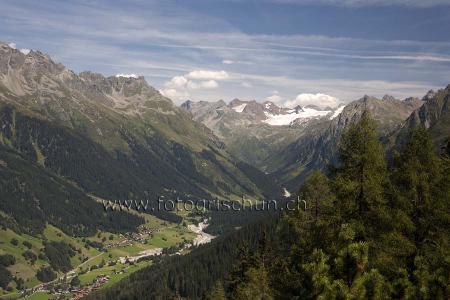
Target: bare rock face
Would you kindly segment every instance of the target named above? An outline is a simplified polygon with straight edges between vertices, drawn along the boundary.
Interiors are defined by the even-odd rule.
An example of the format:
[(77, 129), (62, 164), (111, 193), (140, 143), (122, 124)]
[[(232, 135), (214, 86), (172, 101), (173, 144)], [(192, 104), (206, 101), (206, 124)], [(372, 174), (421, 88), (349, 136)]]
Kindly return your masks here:
[(175, 114), (177, 108), (173, 106), (171, 100), (163, 96), (155, 89), (149, 85), (142, 76), (136, 78), (116, 76), (106, 77), (100, 74), (89, 72), (83, 72), (78, 75), (64, 67), (62, 64), (56, 63), (47, 55), (39, 51), (31, 51), (26, 55), (19, 50), (12, 48), (4, 43), (0, 43), (0, 93), (17, 96), (16, 100), (48, 115), (53, 118), (69, 121), (78, 110), (87, 113), (92, 113), (92, 104), (100, 104), (114, 109), (118, 112), (131, 115), (139, 115), (151, 110), (155, 110), (169, 114)]
[(423, 97), (424, 103), (418, 110), (414, 111), (406, 121), (400, 133), (398, 134), (400, 142), (409, 129), (416, 127), (422, 127), (428, 129), (434, 138), (438, 147), (441, 147), (450, 135), (450, 84), (447, 87), (436, 92), (431, 90)]
[(433, 90), (429, 90), (426, 95), (422, 98), (423, 101), (427, 101), (434, 98), (435, 97), (437, 93)]
[(246, 105), (243, 111), (245, 113), (253, 115), (256, 121), (259, 121), (267, 119), (267, 117), (265, 114), (264, 106), (262, 104), (258, 103), (254, 100), (246, 103)]
[(395, 101), (398, 100), (394, 97), (390, 95), (387, 95), (387, 94), (383, 96), (381, 100), (384, 101)]

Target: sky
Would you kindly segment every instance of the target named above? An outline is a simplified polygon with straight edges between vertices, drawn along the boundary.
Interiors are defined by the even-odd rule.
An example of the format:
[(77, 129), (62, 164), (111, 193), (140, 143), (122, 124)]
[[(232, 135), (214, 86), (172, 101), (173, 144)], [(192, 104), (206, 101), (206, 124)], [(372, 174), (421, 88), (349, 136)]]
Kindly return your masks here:
[(367, 94), (378, 97), (389, 94), (399, 98), (422, 96), (430, 89), (444, 88), (450, 81), (450, 0), (202, 0), (162, 1), (142, 0), (120, 1), (85, 0), (71, 1), (47, 0), (0, 0), (0, 41), (12, 43), (19, 49), (36, 49), (49, 54), (56, 61), (77, 72), (88, 70), (109, 76), (119, 74), (133, 74), (145, 76), (148, 83), (178, 104), (188, 99), (210, 101), (239, 99), (263, 101), (271, 100), (283, 106), (311, 103), (324, 106), (334, 106), (358, 99)]

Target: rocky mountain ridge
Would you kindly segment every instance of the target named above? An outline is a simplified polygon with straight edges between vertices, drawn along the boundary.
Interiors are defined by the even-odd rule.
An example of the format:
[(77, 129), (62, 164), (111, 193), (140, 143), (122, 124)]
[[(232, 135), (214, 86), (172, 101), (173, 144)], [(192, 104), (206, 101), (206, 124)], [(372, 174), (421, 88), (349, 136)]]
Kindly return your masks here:
[(398, 129), (402, 123), (412, 112), (423, 104), (426, 99), (408, 98), (401, 100), (387, 94), (380, 99), (366, 95), (360, 99), (333, 109), (329, 108), (322, 110), (313, 105), (303, 107), (299, 106), (293, 108), (279, 107), (275, 103), (268, 101), (261, 103), (254, 101), (232, 100), (228, 104), (224, 101), (212, 102), (201, 101), (199, 102), (187, 101), (180, 106), (192, 113), (193, 119), (204, 124), (223, 140), (232, 154), (244, 160), (266, 172), (275, 172), (285, 179), (298, 176), (292, 173), (300, 161), (302, 166), (316, 160), (319, 167), (331, 158), (339, 138), (343, 131), (349, 124), (358, 120), (364, 110), (370, 110), (379, 126), (380, 134), (386, 135)]
[(413, 112), (405, 121), (401, 129), (394, 133), (390, 138), (392, 142), (393, 139), (396, 144), (402, 143), (409, 130), (416, 127), (421, 127), (427, 129), (434, 139), (435, 143), (438, 148), (443, 148), (450, 136), (450, 84), (446, 88), (436, 91), (430, 90), (422, 99), (424, 103), (421, 107)]
[(419, 109), (426, 102), (418, 99), (411, 99), (399, 100), (392, 97), (386, 96), (381, 99), (365, 95), (365, 96), (346, 105), (338, 115), (334, 118), (309, 127), (310, 129), (296, 141), (272, 157), (267, 163), (270, 167), (285, 184), (292, 189), (313, 169), (325, 169), (331, 164), (336, 163), (336, 155), (339, 141), (341, 136), (350, 124), (358, 121), (361, 117), (364, 111), (368, 111), (377, 124), (377, 129), (381, 137), (386, 140), (388, 136), (401, 129), (408, 117)]
[(189, 113), (175, 105), (147, 83), (143, 77), (105, 76), (90, 72), (75, 73), (39, 51), (31, 51), (25, 54), (0, 42), (0, 110), (1, 118), (0, 143), (10, 148), (52, 172), (76, 182), (83, 190), (101, 197), (113, 199), (126, 197), (127, 192), (138, 198), (150, 194), (155, 196), (174, 192), (197, 197), (221, 197), (229, 199), (239, 199), (243, 193), (257, 198), (263, 197), (264, 192), (252, 176), (258, 175), (242, 162), (237, 161), (225, 150), (221, 141), (203, 124), (193, 121)]

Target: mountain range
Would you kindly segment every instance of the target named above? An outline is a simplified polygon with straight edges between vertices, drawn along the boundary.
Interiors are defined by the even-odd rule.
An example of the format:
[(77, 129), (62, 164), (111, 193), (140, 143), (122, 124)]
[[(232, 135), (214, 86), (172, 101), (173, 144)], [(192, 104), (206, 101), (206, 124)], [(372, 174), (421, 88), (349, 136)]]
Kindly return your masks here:
[[(379, 98), (368, 96), (332, 108), (315, 106), (282, 107), (273, 102), (246, 101), (238, 99), (213, 102), (188, 100), (179, 107), (153, 87), (141, 76), (128, 76), (121, 74), (109, 77), (88, 71), (77, 74), (40, 51), (23, 52), (0, 42), (0, 224), (4, 231), (39, 236), (46, 242), (45, 232), (52, 225), (70, 238), (94, 236), (99, 230), (110, 233), (125, 234), (135, 231), (148, 220), (144, 216), (122, 211), (113, 211), (106, 214), (99, 200), (135, 200), (150, 199), (150, 205), (157, 205), (157, 198), (174, 199), (240, 201), (244, 197), (255, 202), (265, 199), (281, 199), (297, 192), (299, 185), (311, 171), (319, 169), (326, 172), (339, 163), (337, 152), (342, 134), (367, 111), (374, 120), (381, 140), (388, 154), (403, 144), (410, 130), (416, 127), (423, 127), (429, 131), (438, 149), (446, 145), (450, 134), (450, 85), (438, 91), (430, 91), (422, 98), (397, 99), (389, 95)], [(209, 233), (221, 234), (249, 224), (258, 217), (250, 211), (235, 215), (210, 211), (195, 217), (209, 219)], [(168, 211), (154, 210), (149, 213), (172, 224), (179, 224), (195, 216), (178, 214)]]
[(248, 162), (265, 173), (273, 174), (280, 184), (294, 190), (305, 176), (313, 169), (324, 169), (330, 164), (335, 162), (337, 143), (348, 125), (358, 120), (365, 110), (369, 111), (377, 123), (380, 134), (387, 137), (401, 128), (408, 117), (425, 103), (434, 92), (430, 92), (422, 100), (410, 97), (402, 100), (386, 95), (381, 99), (365, 96), (346, 105), (341, 104), (339, 107), (322, 109), (312, 105), (303, 107), (283, 108), (270, 101), (259, 103), (255, 101), (243, 101), (236, 98), (227, 104), (223, 101), (213, 102), (202, 101), (198, 102), (187, 101), (180, 106), (191, 112), (194, 120), (202, 123), (212, 130), (225, 144), (230, 152), (236, 157)]
[(213, 131), (226, 145), (228, 150), (236, 157), (251, 164), (264, 172), (268, 171), (267, 162), (271, 156), (285, 148), (302, 136), (309, 124), (322, 119), (332, 119), (343, 106), (334, 110), (330, 109), (322, 110), (313, 106), (287, 108), (279, 107), (275, 103), (268, 101), (261, 103), (254, 101), (244, 101), (235, 99), (227, 104), (222, 100), (217, 102), (209, 102), (203, 101), (197, 102), (187, 101), (180, 106), (192, 114), (194, 120), (202, 123)]
[[(107, 199), (121, 199), (165, 196), (169, 197), (216, 198), (239, 200), (243, 195), (256, 199), (281, 196), (283, 186), (292, 192), (312, 169), (325, 169), (336, 160), (335, 153), (340, 136), (350, 124), (358, 120), (365, 109), (369, 111), (377, 123), (379, 132), (386, 144), (399, 143), (407, 129), (416, 126), (428, 127), (440, 144), (448, 137), (448, 88), (436, 92), (430, 91), (421, 99), (411, 97), (401, 100), (387, 95), (380, 99), (368, 96), (338, 107), (321, 109), (316, 106), (281, 107), (270, 101), (262, 102), (235, 99), (229, 102), (187, 101), (178, 107), (148, 84), (144, 77), (119, 75), (107, 77), (91, 72), (76, 74), (40, 51), (24, 53), (1, 42), (0, 47), (0, 140), (2, 156), (15, 157), (31, 162), (34, 172), (40, 170), (72, 184), (83, 193)], [(12, 171), (12, 163), (4, 167)]]
[[(105, 76), (89, 72), (77, 74), (52, 60), (49, 56), (39, 51), (30, 51), (27, 55), (1, 42), (0, 47), (0, 159), (6, 162), (16, 157), (28, 161), (30, 165), (31, 179), (39, 177), (40, 173), (58, 177), (84, 194), (92, 194), (103, 199), (152, 199), (156, 202), (158, 196), (202, 198), (211, 199), (217, 197), (237, 201), (244, 194), (248, 197), (258, 199), (281, 192), (275, 184), (259, 181), (262, 173), (243, 162), (235, 159), (224, 149), (223, 144), (206, 126), (193, 120), (188, 112), (178, 107), (148, 84), (143, 77)], [(5, 163), (5, 169), (18, 176), (23, 173), (15, 169), (16, 163)], [(18, 208), (2, 202), (0, 209), (14, 216), (13, 210)], [(43, 202), (35, 190), (30, 188), (29, 194)], [(33, 186), (31, 182), (24, 182), (22, 177), (20, 185)]]

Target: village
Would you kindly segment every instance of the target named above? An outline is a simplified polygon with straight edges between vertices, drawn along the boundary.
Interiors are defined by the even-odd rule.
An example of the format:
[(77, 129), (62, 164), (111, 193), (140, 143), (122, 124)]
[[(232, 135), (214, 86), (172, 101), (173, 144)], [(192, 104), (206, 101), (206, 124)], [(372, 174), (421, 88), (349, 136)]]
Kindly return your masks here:
[[(181, 255), (188, 252), (192, 248), (202, 244), (208, 243), (215, 237), (202, 231), (208, 226), (207, 220), (204, 220), (197, 225), (191, 224), (186, 226), (186, 232), (190, 233), (191, 238), (187, 239), (183, 239), (179, 242), (169, 247), (155, 247), (148, 244), (149, 238), (168, 229), (163, 227), (151, 227), (141, 226), (138, 232), (130, 232), (119, 235), (117, 240), (110, 241), (102, 246), (98, 255), (87, 260), (62, 276), (50, 282), (40, 284), (32, 288), (21, 291), (20, 298), (26, 298), (36, 294), (44, 294), (49, 295), (48, 299), (80, 299), (89, 294), (96, 291), (109, 284), (110, 285), (116, 282), (141, 268), (151, 265), (155, 257), (162, 257), (170, 255)], [(122, 256), (111, 255), (111, 251), (121, 253), (122, 249), (126, 249), (131, 247), (136, 248), (142, 247), (147, 248), (136, 253)], [(108, 257), (108, 262), (104, 258), (98, 263), (89, 263), (103, 257)], [(184, 235), (179, 228), (180, 235)], [(164, 241), (165, 237), (160, 238)]]

